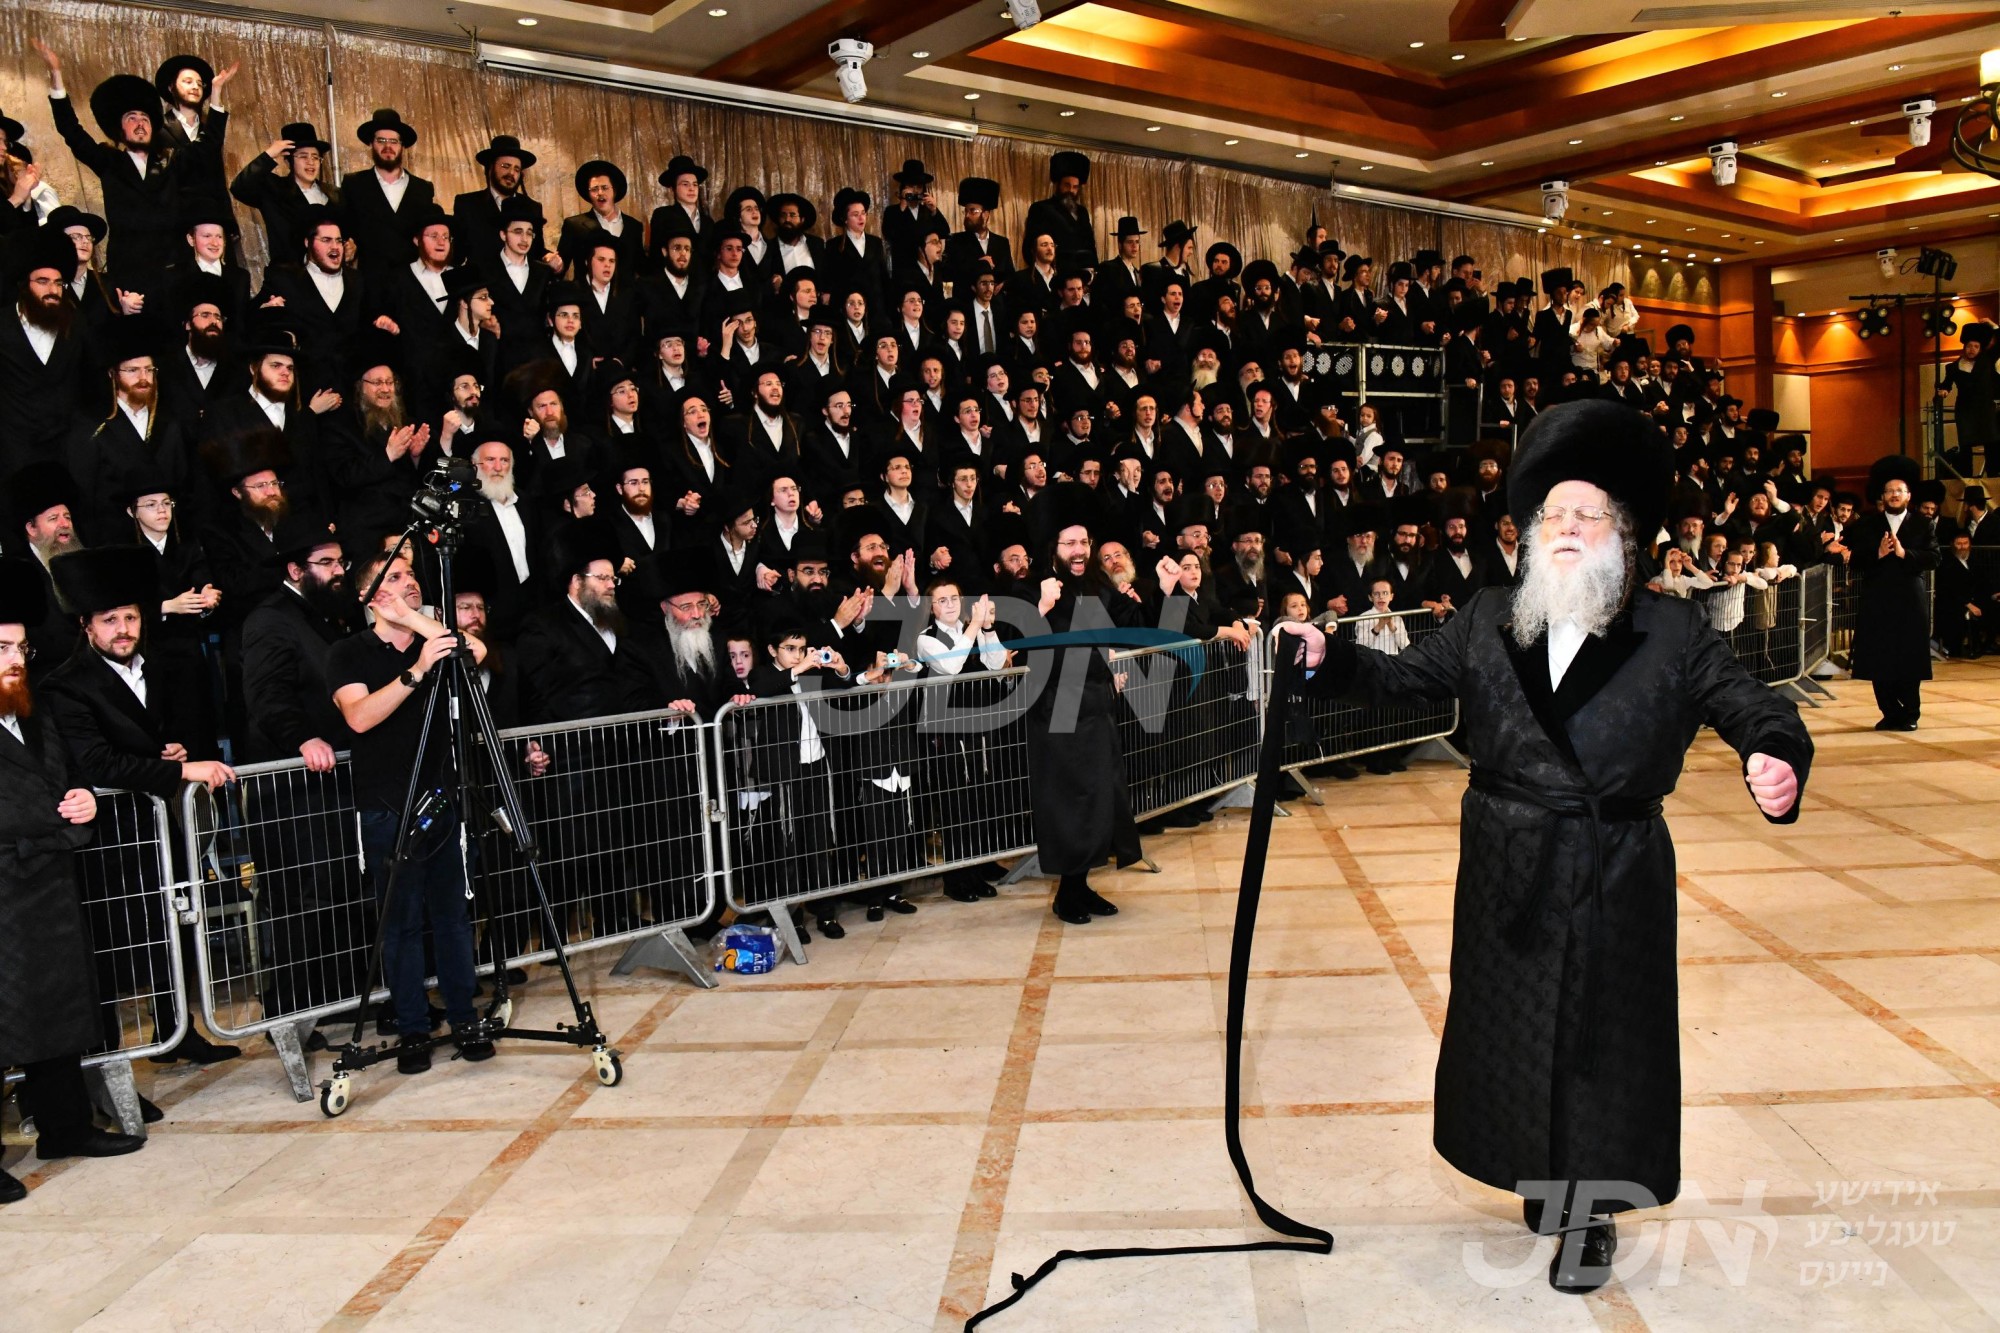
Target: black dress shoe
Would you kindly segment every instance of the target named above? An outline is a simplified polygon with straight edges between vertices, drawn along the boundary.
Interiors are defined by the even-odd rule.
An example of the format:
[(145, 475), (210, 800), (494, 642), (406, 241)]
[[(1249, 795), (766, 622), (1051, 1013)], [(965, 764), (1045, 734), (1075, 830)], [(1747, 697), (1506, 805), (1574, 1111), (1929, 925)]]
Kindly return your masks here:
[(198, 1031), (191, 1027), (181, 1041), (168, 1050), (149, 1057), (153, 1063), (168, 1064), (184, 1060), (202, 1067), (239, 1057), (242, 1051), (236, 1046), (213, 1043)]
[(428, 1046), (421, 1047), (399, 1048), (397, 1054), (397, 1069), (400, 1074), (411, 1075), (426, 1072), (431, 1068), (431, 1056)]
[(1066, 901), (1058, 901), (1053, 908), (1054, 915), (1067, 924), (1074, 925), (1089, 924), (1093, 919), (1089, 911)]
[(510, 967), (505, 970), (505, 980), (509, 986), (518, 986), (525, 985), (529, 978), (525, 970), (518, 967)]
[(974, 868), (974, 873), (980, 878), (988, 883), (996, 883), (1010, 873), (1009, 868), (997, 861), (990, 861), (984, 865)]
[(1100, 916), (1110, 916), (1118, 914), (1118, 908), (1086, 885), (1077, 890), (1075, 903), (1089, 915)]
[(75, 1139), (64, 1143), (53, 1143), (45, 1135), (37, 1144), (36, 1155), (40, 1160), (47, 1161), (79, 1156), (97, 1158), (118, 1156), (136, 1152), (145, 1146), (145, 1137), (91, 1128)]
[(979, 901), (982, 896), (978, 889), (957, 883), (948, 882), (944, 885), (943, 892), (946, 897), (956, 902), (969, 903)]
[(0, 1169), (0, 1204), (8, 1204), (23, 1201), (28, 1195), (28, 1190), (24, 1184), (6, 1171)]
[(1325, 771), (1329, 776), (1342, 781), (1349, 781), (1357, 779), (1360, 775), (1360, 769), (1354, 765), (1345, 761), (1335, 761), (1327, 765)]
[(1388, 761), (1380, 758), (1370, 758), (1365, 765), (1367, 773), (1374, 775), (1381, 776), (1393, 774), (1396, 770), (1390, 765)]
[(165, 1114), (163, 1110), (142, 1095), (139, 1099), (142, 1122), (148, 1124), (159, 1123), (165, 1119)]
[(846, 931), (837, 919), (829, 918), (821, 918), (817, 924), (817, 928), (822, 936), (831, 940), (845, 939)]
[(1586, 1230), (1569, 1232), (1563, 1236), (1549, 1270), (1549, 1283), (1555, 1290), (1569, 1294), (1585, 1294), (1603, 1287), (1612, 1275), (1611, 1265), (1616, 1249), (1616, 1227), (1610, 1220), (1593, 1217)]
[(999, 890), (994, 884), (982, 882), (977, 887), (975, 891), (980, 898), (989, 899), (996, 898)]
[(885, 918), (885, 909), (883, 905), (877, 904), (870, 904), (865, 911), (865, 919), (870, 922), (882, 922)]
[(918, 910), (917, 906), (905, 900), (899, 895), (892, 895), (885, 900), (884, 905), (888, 910), (901, 915), (908, 915), (915, 914)]

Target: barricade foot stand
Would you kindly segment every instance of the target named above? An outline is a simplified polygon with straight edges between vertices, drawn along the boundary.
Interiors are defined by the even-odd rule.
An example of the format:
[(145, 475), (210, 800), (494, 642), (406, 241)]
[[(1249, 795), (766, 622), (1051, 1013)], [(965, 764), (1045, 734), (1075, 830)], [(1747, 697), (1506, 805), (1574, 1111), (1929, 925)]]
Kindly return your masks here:
[(1409, 759), (1434, 759), (1452, 763), (1462, 768), (1471, 769), (1470, 760), (1446, 739), (1438, 738), (1419, 743), (1411, 752)]
[(790, 910), (781, 906), (771, 911), (772, 926), (780, 942), (782, 952), (790, 956), (795, 965), (805, 965), (808, 961), (804, 945), (793, 920)]
[(315, 1020), (307, 1019), (300, 1023), (282, 1023), (270, 1030), (268, 1034), (281, 1062), (295, 1101), (303, 1103), (314, 1099), (310, 1057), (304, 1050), (301, 1033), (311, 1033)]
[[(1304, 789), (1304, 799), (1315, 805), (1324, 807), (1326, 802), (1316, 782), (1307, 776), (1302, 767), (1281, 770), (1282, 775), (1288, 775)], [(1283, 811), (1283, 807), (1274, 806), (1274, 810), (1289, 814), (1289, 811)]]
[(999, 882), (998, 887), (1008, 887), (1027, 879), (1048, 878), (1041, 869), (1038, 854), (1030, 853), (1014, 865)]
[[(700, 988), (713, 989), (718, 986), (712, 975), (703, 967), (695, 946), (680, 927), (671, 927), (636, 939), (627, 948), (612, 969), (613, 975), (627, 976), (642, 966), (680, 973)], [(773, 917), (784, 917), (786, 930), (790, 929), (789, 915), (781, 911)]]
[(123, 1133), (143, 1138), (147, 1134), (130, 1060), (120, 1058), (87, 1068), (93, 1093), (92, 1099), (99, 1109), (115, 1119)]
[(1788, 683), (1783, 687), (1794, 692), (1802, 702), (1814, 708), (1822, 707), (1815, 695), (1832, 701), (1837, 697), (1819, 680), (1808, 674)]
[[(1207, 807), (1211, 814), (1230, 809), (1249, 809), (1255, 804), (1255, 778), (1248, 782), (1240, 784), (1214, 798)], [(1280, 817), (1291, 817), (1291, 812), (1282, 806), (1274, 806), (1274, 814)], [(1309, 784), (1300, 783), (1307, 787), (1310, 793)]]

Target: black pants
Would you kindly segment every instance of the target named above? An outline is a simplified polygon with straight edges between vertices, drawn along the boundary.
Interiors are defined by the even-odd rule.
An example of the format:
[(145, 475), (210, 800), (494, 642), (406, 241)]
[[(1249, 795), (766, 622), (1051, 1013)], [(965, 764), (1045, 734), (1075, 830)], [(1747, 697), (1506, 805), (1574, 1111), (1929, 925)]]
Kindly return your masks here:
[(1875, 679), (1872, 684), (1878, 708), (1886, 721), (1915, 724), (1920, 717), (1920, 678), (1904, 679)]
[(34, 1118), (41, 1143), (54, 1149), (71, 1147), (93, 1128), (93, 1113), (78, 1053), (22, 1065), (21, 1107), (24, 1114)]

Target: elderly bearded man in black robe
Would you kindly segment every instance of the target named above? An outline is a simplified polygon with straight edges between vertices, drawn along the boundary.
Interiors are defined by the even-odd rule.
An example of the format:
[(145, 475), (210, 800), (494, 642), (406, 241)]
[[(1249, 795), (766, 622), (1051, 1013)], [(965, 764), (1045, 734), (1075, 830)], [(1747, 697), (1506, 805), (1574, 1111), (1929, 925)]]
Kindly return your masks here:
[(1671, 483), (1671, 457), (1661, 432), (1633, 409), (1604, 400), (1564, 404), (1545, 412), (1522, 437), (1508, 490), (1524, 529), (1520, 586), (1482, 590), (1432, 638), (1394, 658), (1359, 649), (1305, 626), (1282, 626), (1305, 641), (1306, 693), (1459, 700), (1473, 773), (1462, 804), (1449, 1005), (1436, 1075), (1434, 1145), (1450, 1164), (1491, 1186), (1524, 1194), (1524, 1221), (1540, 1233), (1563, 1232), (1549, 1278), (1558, 1291), (1587, 1292), (1607, 1281), (1617, 1238), (1609, 1214), (1675, 1198), (1681, 1167), (1674, 848), (1661, 811), (1699, 726), (1710, 724), (1741, 757), (1750, 797), (1769, 821), (1796, 819), (1813, 747), (1792, 703), (1754, 680), (1736, 661), (1697, 605), (1636, 586), (1636, 547), (1659, 529)]

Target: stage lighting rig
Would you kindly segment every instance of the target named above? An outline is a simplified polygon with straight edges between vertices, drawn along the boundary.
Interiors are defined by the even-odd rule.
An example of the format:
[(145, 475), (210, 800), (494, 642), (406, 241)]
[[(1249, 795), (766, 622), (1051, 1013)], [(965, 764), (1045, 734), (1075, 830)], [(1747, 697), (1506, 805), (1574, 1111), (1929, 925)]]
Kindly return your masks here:
[(1858, 337), (1864, 340), (1888, 336), (1891, 331), (1891, 322), (1889, 309), (1879, 305), (1872, 305), (1858, 314)]

